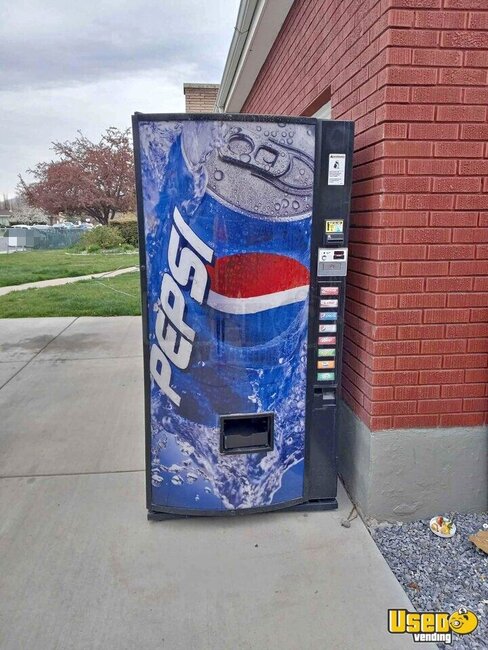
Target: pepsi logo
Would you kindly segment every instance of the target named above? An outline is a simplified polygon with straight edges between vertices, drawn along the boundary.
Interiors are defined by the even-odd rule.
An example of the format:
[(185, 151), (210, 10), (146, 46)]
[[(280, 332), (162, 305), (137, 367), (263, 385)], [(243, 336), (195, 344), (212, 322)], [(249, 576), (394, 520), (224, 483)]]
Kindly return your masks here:
[(231, 314), (251, 314), (286, 305), (303, 301), (307, 298), (309, 289), (309, 271), (305, 266), (293, 258), (272, 253), (251, 252), (231, 255), (217, 259), (214, 265), (207, 267), (210, 279), (210, 289), (207, 302), (209, 306), (219, 311)]
[(199, 304), (203, 304), (209, 277), (206, 264), (212, 264), (214, 251), (203, 241), (196, 234), (184, 220), (179, 210), (175, 207), (168, 246), (168, 260), (169, 270), (163, 274), (161, 283), (160, 302), (157, 306), (154, 333), (156, 341), (152, 344), (150, 352), (150, 368), (151, 376), (159, 387), (176, 406), (180, 406), (181, 396), (171, 384), (173, 367), (185, 370), (189, 364), (197, 331), (185, 320), (186, 308), (186, 299), (181, 287), (189, 287), (189, 297)]

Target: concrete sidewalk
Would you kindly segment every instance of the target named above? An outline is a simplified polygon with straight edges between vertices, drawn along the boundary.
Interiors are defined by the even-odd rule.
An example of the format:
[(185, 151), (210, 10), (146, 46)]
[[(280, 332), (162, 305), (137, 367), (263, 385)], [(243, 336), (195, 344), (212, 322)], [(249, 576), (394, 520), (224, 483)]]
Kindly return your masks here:
[(339, 524), (352, 507), (342, 488), (339, 492), (339, 511), (318, 513), (277, 513), (244, 517), (155, 522), (145, 520), (141, 328), (139, 317), (76, 318), (0, 320), (0, 512), (0, 649), (19, 650), (34, 647), (43, 650), (133, 650), (140, 647), (169, 648), (173, 650), (349, 650), (390, 650), (415, 646), (409, 638), (391, 636), (386, 632), (387, 608), (412, 607), (359, 518), (347, 530)]
[(115, 277), (125, 273), (137, 271), (139, 267), (134, 266), (113, 271), (109, 271), (80, 276), (57, 278), (46, 280), (2, 287), (0, 287), (0, 296), (6, 295), (14, 291), (19, 291), (34, 288), (42, 288), (62, 285), (76, 282), (84, 280), (107, 278)]

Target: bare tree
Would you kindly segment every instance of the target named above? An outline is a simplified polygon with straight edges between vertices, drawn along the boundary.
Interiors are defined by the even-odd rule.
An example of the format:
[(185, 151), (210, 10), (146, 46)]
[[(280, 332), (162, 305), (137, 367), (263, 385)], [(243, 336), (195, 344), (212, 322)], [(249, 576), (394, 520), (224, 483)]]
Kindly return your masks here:
[(1, 202), (0, 203), (0, 209), (7, 211), (11, 211), (11, 204), (10, 199), (9, 199), (7, 194), (3, 193), (3, 197)]

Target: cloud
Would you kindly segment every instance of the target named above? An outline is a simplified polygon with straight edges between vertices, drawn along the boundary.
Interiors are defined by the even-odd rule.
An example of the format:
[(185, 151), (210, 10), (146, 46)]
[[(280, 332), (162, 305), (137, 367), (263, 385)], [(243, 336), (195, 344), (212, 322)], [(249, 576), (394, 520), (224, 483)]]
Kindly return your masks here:
[(79, 128), (89, 137), (96, 138), (109, 126), (128, 127), (132, 112), (176, 112), (184, 110), (183, 82), (219, 82), (236, 19), (238, 0), (89, 0), (74, 2), (63, 0), (22, 0), (5, 5), (0, 26), (0, 59), (2, 63), (3, 88), (0, 92), (2, 115), (0, 130), (0, 192), (14, 192), (18, 175), (41, 160), (49, 160), (52, 154), (49, 149), (52, 141), (73, 138)]

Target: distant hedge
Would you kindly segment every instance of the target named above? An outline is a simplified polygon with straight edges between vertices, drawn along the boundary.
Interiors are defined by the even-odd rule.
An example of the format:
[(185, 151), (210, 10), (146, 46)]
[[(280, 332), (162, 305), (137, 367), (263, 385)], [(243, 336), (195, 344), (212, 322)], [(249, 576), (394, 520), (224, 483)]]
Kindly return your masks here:
[(101, 250), (110, 250), (124, 247), (126, 245), (120, 232), (107, 227), (108, 226), (97, 226), (83, 234), (79, 240), (72, 248), (79, 251), (86, 251), (89, 253), (95, 253)]
[(138, 248), (138, 226), (137, 221), (113, 221), (108, 224), (112, 227), (117, 229), (122, 238), (125, 243)]

